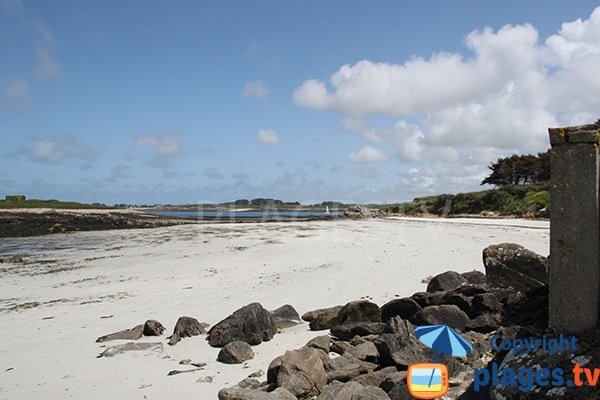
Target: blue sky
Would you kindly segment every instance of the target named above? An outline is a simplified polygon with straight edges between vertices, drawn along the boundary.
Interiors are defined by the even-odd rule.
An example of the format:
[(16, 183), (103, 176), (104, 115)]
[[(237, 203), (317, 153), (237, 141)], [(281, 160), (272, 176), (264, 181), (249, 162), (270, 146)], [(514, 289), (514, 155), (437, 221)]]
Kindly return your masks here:
[(594, 122), (598, 117), (600, 77), (600, 10), (596, 1), (515, 1), (493, 2), (460, 1), (298, 2), (264, 1), (0, 1), (0, 195), (18, 193), (33, 197), (108, 203), (175, 203), (220, 202), (243, 198), (270, 197), (312, 203), (333, 199), (348, 202), (398, 202), (426, 194), (477, 190), (491, 160), (514, 153), (544, 151), (548, 146), (546, 127)]

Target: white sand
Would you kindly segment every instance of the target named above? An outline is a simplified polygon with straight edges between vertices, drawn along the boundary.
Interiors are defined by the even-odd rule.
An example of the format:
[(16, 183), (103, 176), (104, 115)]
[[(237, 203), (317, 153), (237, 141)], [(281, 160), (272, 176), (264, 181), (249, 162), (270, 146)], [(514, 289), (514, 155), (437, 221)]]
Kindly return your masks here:
[[(289, 330), (254, 348), (256, 357), (244, 366), (223, 365), (215, 361), (218, 350), (208, 346), (204, 336), (184, 339), (174, 347), (167, 346), (165, 337), (139, 339), (143, 342), (164, 342), (164, 352), (138, 352), (97, 359), (104, 346), (94, 342), (97, 337), (142, 323), (149, 318), (160, 320), (170, 334), (178, 317), (185, 315), (213, 324), (243, 305), (257, 301), (270, 310), (287, 303), (292, 304), (301, 314), (309, 310), (339, 304), (369, 296), (380, 305), (396, 296), (406, 296), (424, 289), (423, 278), (451, 269), (458, 271), (483, 270), (480, 251), (489, 244), (512, 241), (544, 255), (548, 254), (548, 222), (509, 220), (465, 220), (387, 219), (381, 220), (255, 224), (188, 225), (144, 230), (89, 232), (31, 238), (0, 239), (0, 255), (20, 253), (25, 255), (25, 265), (0, 264), (0, 399), (190, 399), (215, 399), (220, 387), (232, 385), (258, 369), (266, 370), (270, 360), (287, 350), (300, 347), (313, 337), (327, 332), (309, 332), (306, 324)], [(167, 376), (170, 370), (192, 368), (178, 365), (178, 361), (185, 358), (208, 363), (203, 371)], [(196, 383), (198, 378), (213, 377), (213, 383)], [(41, 303), (25, 310), (24, 303)], [(103, 345), (125, 343), (116, 340)]]

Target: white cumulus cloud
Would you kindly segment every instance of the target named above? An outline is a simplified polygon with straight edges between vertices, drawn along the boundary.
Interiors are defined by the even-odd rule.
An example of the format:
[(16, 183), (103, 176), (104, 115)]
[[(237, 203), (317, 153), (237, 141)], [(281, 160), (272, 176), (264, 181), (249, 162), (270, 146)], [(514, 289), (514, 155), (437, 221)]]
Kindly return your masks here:
[[(341, 66), (327, 80), (307, 79), (294, 90), (292, 98), (297, 105), (318, 110), (338, 112), (341, 116), (341, 128), (349, 132), (360, 133), (366, 142), (390, 147), (401, 163), (424, 163), (432, 168), (419, 168), (420, 181), (433, 191), (442, 180), (445, 190), (457, 189), (474, 182), (487, 172), (486, 165), (496, 158), (514, 153), (534, 153), (549, 148), (547, 127), (589, 123), (597, 119), (600, 106), (600, 12), (599, 6), (589, 17), (563, 23), (559, 31), (543, 38), (532, 24), (506, 25), (496, 31), (486, 26), (466, 34), (463, 52), (439, 52), (426, 57), (414, 56), (398, 64), (365, 60)], [(370, 117), (380, 115), (397, 120), (387, 128), (380, 123), (376, 126), (369, 126)], [(365, 159), (366, 151), (354, 153), (351, 161)], [(437, 178), (432, 173), (440, 174)]]
[(387, 161), (388, 157), (385, 153), (371, 146), (365, 146), (357, 152), (349, 154), (350, 161), (354, 163), (361, 163), (380, 162)]
[(278, 133), (274, 130), (266, 129), (263, 129), (259, 130), (256, 137), (259, 142), (266, 145), (274, 145), (278, 143), (279, 143), (279, 137)]

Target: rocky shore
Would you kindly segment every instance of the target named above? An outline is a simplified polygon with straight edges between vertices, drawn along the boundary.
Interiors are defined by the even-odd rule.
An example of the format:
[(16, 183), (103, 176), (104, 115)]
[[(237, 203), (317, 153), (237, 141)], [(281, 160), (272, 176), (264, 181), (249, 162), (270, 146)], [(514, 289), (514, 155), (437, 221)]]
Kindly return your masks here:
[(197, 222), (184, 219), (166, 218), (128, 210), (64, 210), (42, 209), (18, 209), (16, 210), (0, 210), (0, 238), (7, 237), (17, 237), (32, 236), (80, 231), (85, 231), (119, 229), (150, 228), (183, 224)]
[[(427, 279), (427, 290), (407, 297), (394, 299), (380, 306), (365, 299), (307, 312), (301, 317), (291, 305), (268, 312), (258, 303), (252, 303), (237, 310), (207, 331), (208, 326), (191, 317), (180, 317), (169, 338), (169, 345), (175, 345), (184, 337), (205, 335), (209, 346), (220, 348), (217, 361), (227, 364), (242, 364), (254, 357), (255, 349), (276, 335), (285, 335), (287, 328), (307, 322), (311, 331), (329, 331), (312, 339), (303, 347), (286, 351), (262, 370), (255, 371), (237, 384), (220, 390), (217, 397), (221, 400), (292, 400), (306, 399), (329, 400), (412, 400), (407, 384), (407, 369), (410, 364), (435, 360), (448, 366), (450, 388), (444, 399), (483, 400), (568, 398), (578, 400), (598, 398), (598, 389), (590, 385), (574, 386), (572, 370), (575, 364), (591, 369), (600, 367), (600, 332), (594, 332), (578, 338), (578, 348), (552, 353), (546, 349), (522, 354), (490, 347), (490, 338), (515, 339), (538, 338), (544, 335), (557, 335), (547, 329), (548, 292), (547, 259), (516, 244), (503, 243), (484, 248), (483, 258), (486, 274), (476, 271), (461, 273), (449, 271)], [(421, 343), (415, 336), (415, 326), (446, 325), (458, 332), (474, 347), (467, 357), (453, 357), (435, 352)], [(535, 380), (495, 383), (491, 380), (482, 386), (474, 384), (474, 375), (486, 371), (492, 377), (498, 367), (502, 370), (522, 371), (561, 368), (566, 372), (564, 386), (538, 385)], [(102, 342), (119, 339), (136, 340), (144, 335), (159, 336), (165, 331), (158, 321), (150, 320), (134, 328), (100, 337), (97, 341)], [(108, 357), (121, 352), (148, 349), (163, 343), (130, 343), (106, 347), (99, 357)], [(195, 362), (192, 368), (170, 371), (169, 375), (202, 370), (202, 363)], [(181, 360), (180, 364), (188, 365), (192, 360)]]

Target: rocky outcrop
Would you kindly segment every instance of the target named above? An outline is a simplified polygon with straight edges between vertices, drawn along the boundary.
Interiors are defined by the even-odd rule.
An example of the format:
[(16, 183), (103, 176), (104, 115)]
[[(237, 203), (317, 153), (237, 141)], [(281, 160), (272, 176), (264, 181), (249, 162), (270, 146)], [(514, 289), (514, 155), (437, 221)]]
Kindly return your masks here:
[(234, 341), (225, 345), (220, 351), (216, 360), (228, 364), (239, 364), (249, 360), (254, 357), (254, 353), (251, 347), (248, 343), (241, 341)]
[(452, 271), (447, 271), (432, 278), (429, 282), (426, 291), (430, 293), (435, 292), (453, 290), (468, 284), (468, 280), (463, 276), (459, 273)]
[(343, 215), (347, 218), (356, 219), (360, 219), (380, 217), (387, 215), (385, 211), (379, 210), (371, 210), (364, 206), (360, 205), (354, 205), (344, 210)]
[(309, 326), (311, 330), (321, 330), (330, 329), (335, 326), (339, 325), (341, 322), (340, 318), (339, 313), (343, 306), (338, 306), (310, 311), (302, 315), (302, 319), (307, 322), (309, 322)]
[(279, 367), (277, 369), (276, 381), (274, 382), (279, 387), (286, 389), (299, 398), (319, 395), (327, 383), (327, 376), (319, 350), (305, 347), (299, 350), (287, 351), (281, 358)]
[(303, 323), (298, 313), (293, 306), (287, 304), (279, 308), (270, 312), (275, 324), (278, 329), (284, 329)]
[(414, 300), (410, 298), (401, 298), (392, 300), (385, 304), (381, 308), (381, 314), (382, 322), (387, 322), (392, 318), (396, 316), (407, 320), (412, 318), (416, 313), (423, 308)]
[(340, 325), (367, 322), (381, 322), (381, 311), (377, 305), (371, 302), (365, 300), (361, 300), (348, 303), (343, 306), (336, 306), (324, 309), (320, 309), (308, 312), (303, 315), (302, 319), (308, 322), (311, 330), (319, 330), (330, 329)]
[(144, 336), (160, 336), (164, 333), (165, 329), (165, 328), (159, 321), (153, 320), (147, 320), (144, 325), (144, 327), (143, 332)]
[(274, 320), (270, 313), (266, 310), (258, 303), (253, 303), (237, 310), (230, 316), (213, 326), (208, 333), (208, 340), (210, 345), (214, 347), (221, 347), (235, 340), (243, 341), (251, 345), (257, 345), (265, 341), (270, 341), (277, 332), (277, 328)]
[(270, 393), (263, 390), (251, 388), (225, 388), (219, 391), (218, 396), (218, 400), (297, 400), (297, 397), (292, 394), (287, 390), (283, 388), (278, 388)]
[(511, 243), (501, 243), (503, 244), (491, 245), (484, 249), (483, 254), (483, 260), (486, 272), (487, 279), (489, 284), (496, 287), (512, 287), (517, 290), (525, 291), (547, 285), (548, 281), (548, 262), (546, 258), (517, 244)]
[(441, 324), (450, 326), (451, 328), (463, 331), (470, 319), (467, 314), (458, 307), (454, 305), (443, 304), (438, 306), (430, 306), (423, 309), (416, 314), (414, 318), (415, 322), (420, 325), (439, 325)]
[(207, 329), (209, 325), (204, 323), (200, 323), (197, 319), (190, 317), (183, 316), (179, 318), (174, 328), (173, 334), (170, 338), (169, 345), (174, 345), (178, 343), (182, 338), (195, 336), (206, 333), (206, 329)]

